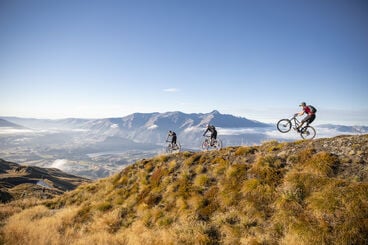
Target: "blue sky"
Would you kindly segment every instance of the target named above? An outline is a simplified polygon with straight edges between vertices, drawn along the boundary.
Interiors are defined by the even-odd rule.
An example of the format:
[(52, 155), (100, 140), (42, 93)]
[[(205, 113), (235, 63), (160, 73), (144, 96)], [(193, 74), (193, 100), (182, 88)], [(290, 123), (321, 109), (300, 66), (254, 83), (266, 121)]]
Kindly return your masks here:
[(192, 1), (166, 0), (129, 1), (33, 0), (0, 0), (0, 115), (45, 118), (83, 117), (87, 118), (110, 117), (120, 117), (136, 112), (155, 112), (178, 111), (189, 113), (206, 113), (213, 110), (261, 121), (270, 122), (289, 116), (297, 111), (299, 103), (304, 101), (318, 108), (316, 123), (361, 124), (368, 125), (368, 1), (346, 0), (322, 0), (316, 1), (280, 0), (202, 0)]

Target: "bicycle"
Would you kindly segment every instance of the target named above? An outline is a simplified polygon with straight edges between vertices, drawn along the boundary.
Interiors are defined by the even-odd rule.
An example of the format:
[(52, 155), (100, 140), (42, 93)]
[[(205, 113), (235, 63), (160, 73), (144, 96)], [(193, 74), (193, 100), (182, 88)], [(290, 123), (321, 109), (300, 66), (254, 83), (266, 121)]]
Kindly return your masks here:
[(179, 142), (175, 143), (177, 144), (172, 144), (171, 141), (167, 141), (165, 142), (169, 142), (169, 143), (165, 149), (166, 153), (175, 153), (180, 152), (181, 148), (181, 146)]
[(206, 135), (205, 137), (206, 137), (204, 141), (203, 141), (201, 146), (203, 150), (215, 149), (220, 150), (222, 147), (222, 141), (219, 139), (213, 139), (212, 141), (213, 141), (211, 145), (211, 141), (211, 137)]
[(282, 133), (286, 133), (290, 131), (293, 126), (293, 129), (297, 131), (303, 139), (313, 139), (316, 135), (316, 130), (311, 126), (307, 124), (307, 125), (298, 130), (298, 128), (301, 123), (296, 117), (298, 115), (294, 115), (291, 119), (282, 119), (278, 121), (277, 126), (278, 131), (279, 131)]

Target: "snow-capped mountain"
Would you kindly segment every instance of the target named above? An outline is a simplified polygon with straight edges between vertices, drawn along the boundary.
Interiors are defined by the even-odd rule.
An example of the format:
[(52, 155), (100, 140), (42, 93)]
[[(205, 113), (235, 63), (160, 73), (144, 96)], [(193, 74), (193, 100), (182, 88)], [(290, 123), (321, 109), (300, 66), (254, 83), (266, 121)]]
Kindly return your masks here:
[[(103, 177), (115, 172), (123, 166), (139, 159), (162, 153), (165, 146), (168, 131), (172, 130), (177, 133), (179, 142), (184, 150), (200, 150), (203, 134), (208, 123), (215, 125), (218, 131), (218, 136), (222, 141), (224, 146), (250, 145), (257, 144), (269, 140), (276, 140), (287, 141), (300, 139), (300, 135), (294, 131), (284, 134), (278, 132), (275, 125), (269, 124), (221, 113), (216, 110), (208, 113), (195, 113), (187, 114), (182, 112), (150, 113), (136, 113), (120, 118), (86, 119), (73, 118), (56, 120), (8, 117), (0, 117), (0, 148), (3, 158), (23, 164), (30, 164), (42, 167), (49, 167), (56, 163), (63, 171), (91, 178)], [(368, 126), (313, 125), (317, 131), (317, 137), (329, 137), (341, 134), (358, 134), (368, 132)]]
[(270, 127), (270, 125), (240, 117), (236, 117), (232, 115), (222, 114), (217, 111), (213, 111), (205, 114), (200, 113), (187, 114), (180, 112), (152, 113), (136, 113), (120, 118), (112, 118), (92, 120), (84, 123), (80, 126), (90, 132), (90, 133), (108, 136), (118, 136), (132, 140), (136, 142), (157, 144), (161, 143), (165, 140), (168, 130), (172, 130), (176, 132), (182, 143), (190, 143), (196, 138), (201, 137), (208, 123), (215, 125), (220, 132), (222, 128), (261, 128)]

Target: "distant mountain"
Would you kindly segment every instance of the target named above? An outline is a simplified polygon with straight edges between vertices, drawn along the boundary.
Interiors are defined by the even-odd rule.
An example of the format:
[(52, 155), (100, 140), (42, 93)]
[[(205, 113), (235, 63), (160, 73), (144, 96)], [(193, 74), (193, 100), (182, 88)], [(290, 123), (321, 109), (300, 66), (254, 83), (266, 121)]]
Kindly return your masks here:
[(10, 122), (4, 119), (0, 119), (0, 127), (4, 127), (15, 128), (19, 129), (24, 128), (23, 126)]
[(180, 141), (186, 144), (190, 144), (194, 141), (198, 141), (205, 130), (207, 124), (210, 123), (214, 125), (221, 131), (221, 128), (263, 128), (270, 127), (270, 125), (260, 122), (244, 118), (226, 114), (222, 114), (216, 110), (205, 114), (199, 113), (187, 114), (180, 112), (152, 113), (136, 113), (120, 118), (112, 118), (92, 120), (83, 124), (82, 128), (87, 129), (92, 133), (96, 133), (101, 135), (118, 136), (138, 142), (156, 144), (163, 142), (166, 138), (168, 130), (172, 130), (176, 132)]
[(56, 195), (59, 195), (66, 191), (72, 190), (82, 183), (91, 182), (88, 179), (65, 173), (56, 168), (42, 168), (34, 166), (23, 166), (16, 163), (10, 162), (0, 159), (0, 202), (5, 202), (27, 196), (35, 196), (45, 198), (50, 198)]
[[(136, 113), (120, 118), (84, 119), (73, 118), (56, 120), (9, 117), (3, 117), (3, 119), (34, 129), (43, 130), (53, 130), (57, 129), (62, 130), (82, 131), (86, 132), (85, 138), (94, 139), (94, 142), (101, 142), (105, 141), (107, 137), (118, 137), (130, 140), (137, 143), (150, 144), (164, 144), (168, 130), (172, 130), (176, 132), (180, 142), (190, 147), (192, 144), (196, 148), (200, 143), (202, 135), (208, 123), (215, 125), (223, 139), (230, 145), (233, 140), (235, 145), (245, 140), (244, 134), (230, 137), (226, 136), (221, 130), (227, 128), (256, 128), (260, 129), (270, 127), (270, 125), (257, 121), (235, 116), (228, 114), (221, 114), (219, 111), (215, 110), (209, 113), (195, 113), (187, 114), (179, 111), (160, 113), (156, 112), (152, 113)], [(252, 135), (252, 143), (257, 143), (267, 138), (264, 134), (258, 132)]]
[[(300, 139), (300, 135), (294, 131), (284, 134), (277, 131), (276, 126), (245, 118), (222, 113), (215, 110), (208, 113), (184, 113), (179, 111), (160, 113), (156, 112), (150, 113), (134, 113), (124, 117), (116, 118), (86, 119), (72, 118), (55, 120), (9, 117), (0, 117), (2, 119), (14, 124), (25, 126), (28, 130), (10, 130), (6, 127), (0, 127), (0, 151), (5, 159), (27, 165), (36, 165), (40, 167), (50, 167), (55, 162), (64, 161), (58, 168), (64, 171), (93, 179), (105, 177), (114, 173), (138, 159), (150, 157), (162, 153), (166, 144), (168, 129), (176, 132), (183, 151), (199, 151), (203, 138), (203, 134), (208, 123), (215, 125), (218, 131), (218, 138), (222, 140), (223, 146), (253, 145), (272, 140), (290, 141)], [(317, 132), (317, 138), (325, 138), (345, 134), (359, 134), (367, 131), (367, 126), (315, 125)]]
[(90, 119), (69, 118), (63, 119), (41, 119), (31, 118), (9, 117), (1, 117), (1, 119), (6, 120), (13, 123), (21, 125), (28, 128), (41, 130), (48, 129), (65, 129), (63, 130), (72, 129), (77, 129), (81, 127), (82, 124), (86, 122), (92, 120)]
[(343, 125), (325, 124), (321, 124), (323, 125), (318, 125), (318, 128), (321, 128), (335, 130), (340, 132), (351, 133), (368, 133), (368, 126), (347, 126)]

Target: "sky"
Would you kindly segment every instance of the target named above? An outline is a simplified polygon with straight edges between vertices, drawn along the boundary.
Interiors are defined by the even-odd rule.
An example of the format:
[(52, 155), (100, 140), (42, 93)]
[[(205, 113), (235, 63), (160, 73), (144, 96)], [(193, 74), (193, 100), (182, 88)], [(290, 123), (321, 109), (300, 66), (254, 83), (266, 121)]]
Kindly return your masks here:
[(207, 113), (217, 109), (220, 113), (234, 115), (264, 122), (272, 122), (289, 117), (301, 109), (297, 106), (303, 101), (318, 108), (316, 124), (329, 123), (351, 125), (368, 125), (368, 1), (364, 0), (204, 0), (115, 0), (0, 0), (0, 116), (10, 116), (44, 118), (65, 118), (69, 117), (88, 118), (122, 117), (137, 112), (156, 112), (179, 111), (186, 113)]

